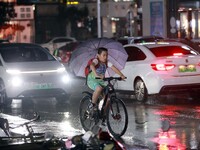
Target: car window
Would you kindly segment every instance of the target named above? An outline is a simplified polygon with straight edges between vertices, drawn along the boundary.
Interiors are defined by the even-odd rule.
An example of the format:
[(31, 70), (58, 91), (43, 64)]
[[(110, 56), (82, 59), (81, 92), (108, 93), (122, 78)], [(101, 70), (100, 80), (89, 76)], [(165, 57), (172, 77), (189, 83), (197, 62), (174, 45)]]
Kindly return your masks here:
[(139, 48), (132, 46), (128, 46), (130, 47), (125, 47), (125, 49), (128, 55), (128, 57), (127, 61), (136, 61), (143, 60), (147, 57), (146, 56)]
[(56, 39), (52, 42), (55, 43), (68, 42), (74, 41), (72, 39), (62, 38), (58, 38), (60, 39)]
[(39, 47), (31, 46), (13, 46), (11, 47), (4, 47), (0, 48), (0, 53), (5, 62), (11, 63), (16, 62), (25, 62), (42, 61), (55, 61), (55, 58), (52, 56), (45, 50)]
[(159, 46), (161, 47), (157, 47), (149, 48), (152, 53), (157, 57), (173, 56), (176, 55), (198, 55), (198, 52), (195, 51), (186, 46)]

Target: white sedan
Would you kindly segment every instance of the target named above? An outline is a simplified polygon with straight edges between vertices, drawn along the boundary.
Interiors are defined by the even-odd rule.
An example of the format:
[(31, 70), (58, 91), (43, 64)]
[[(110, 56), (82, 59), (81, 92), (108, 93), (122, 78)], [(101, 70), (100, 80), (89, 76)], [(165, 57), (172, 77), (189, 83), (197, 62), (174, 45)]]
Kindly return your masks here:
[(71, 42), (75, 42), (77, 40), (75, 38), (71, 37), (56, 37), (52, 39), (45, 43), (41, 44), (40, 45), (44, 48), (48, 49), (51, 53), (52, 55), (54, 50), (54, 49), (53, 45), (56, 44), (57, 48), (59, 48), (66, 45), (67, 44)]
[(126, 82), (118, 82), (118, 90), (134, 91), (135, 96), (138, 101), (143, 101), (147, 100), (149, 94), (150, 95), (159, 94), (163, 95), (168, 94), (172, 94), (175, 92), (187, 91), (192, 92), (197, 92), (200, 88), (200, 56), (198, 52), (185, 45), (181, 43), (175, 42), (167, 43), (161, 42), (163, 43), (154, 43), (139, 44), (130, 44), (123, 46), (128, 54), (128, 59), (125, 67), (122, 71), (127, 78)]

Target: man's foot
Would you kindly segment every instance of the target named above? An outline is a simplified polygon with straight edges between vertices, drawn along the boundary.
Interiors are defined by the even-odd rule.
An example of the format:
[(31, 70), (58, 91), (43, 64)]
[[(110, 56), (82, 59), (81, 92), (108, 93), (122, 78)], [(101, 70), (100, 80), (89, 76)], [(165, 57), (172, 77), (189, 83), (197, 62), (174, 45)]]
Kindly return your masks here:
[(104, 126), (106, 126), (106, 122), (104, 121), (102, 121), (101, 125)]
[(99, 121), (99, 115), (98, 108), (94, 106), (92, 112), (92, 117), (95, 121), (95, 123), (96, 125)]

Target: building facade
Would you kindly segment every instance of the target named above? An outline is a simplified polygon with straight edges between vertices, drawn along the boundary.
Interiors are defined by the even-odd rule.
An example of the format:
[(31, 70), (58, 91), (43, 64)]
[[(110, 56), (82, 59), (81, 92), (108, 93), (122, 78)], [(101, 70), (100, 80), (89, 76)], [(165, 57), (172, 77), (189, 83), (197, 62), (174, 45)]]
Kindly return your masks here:
[[(100, 6), (101, 28), (102, 37), (113, 37), (132, 36), (153, 35), (157, 35), (170, 38), (200, 38), (200, 0), (136, 0), (132, 1), (116, 0), (102, 0)], [(97, 37), (97, 14), (97, 0), (66, 1), (56, 0), (48, 1), (42, 0), (37, 2), (29, 0), (25, 1), (21, 0), (15, 7), (17, 17), (11, 20), (9, 24), (10, 28), (4, 28), (1, 30), (0, 37), (8, 37), (16, 42), (30, 42), (41, 43), (57, 36), (71, 36), (79, 39), (85, 39), (93, 37)], [(66, 11), (62, 11), (71, 7), (74, 6), (80, 9), (87, 7), (88, 11), (88, 18), (80, 19), (72, 24), (68, 24), (66, 16)], [(74, 34), (76, 30), (78, 34)], [(89, 23), (84, 23), (89, 21)], [(73, 28), (75, 26), (78, 28)]]
[(200, 38), (200, 1), (198, 0), (142, 0), (142, 4), (143, 16), (142, 20), (143, 22), (143, 35), (159, 35), (164, 37), (173, 38)]

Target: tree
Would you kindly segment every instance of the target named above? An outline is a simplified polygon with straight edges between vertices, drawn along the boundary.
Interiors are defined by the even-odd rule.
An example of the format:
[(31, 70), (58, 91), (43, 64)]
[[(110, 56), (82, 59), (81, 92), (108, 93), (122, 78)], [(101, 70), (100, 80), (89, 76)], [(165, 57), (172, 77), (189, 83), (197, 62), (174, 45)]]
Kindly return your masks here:
[(8, 3), (4, 2), (0, 2), (0, 26), (4, 25), (5, 24), (11, 20), (9, 19), (16, 17), (16, 15), (14, 7), (14, 3), (12, 3), (6, 2)]
[(86, 6), (82, 8), (78, 9), (78, 8), (74, 6), (69, 6), (71, 7), (67, 7), (63, 9), (62, 14), (62, 18), (66, 20), (66, 25), (68, 26), (68, 30), (70, 29), (71, 31), (66, 31), (71, 34), (70, 35), (74, 37), (79, 38), (80, 34), (79, 28), (80, 29), (78, 26), (78, 22), (84, 23), (84, 20), (88, 17), (89, 13), (88, 8)]

